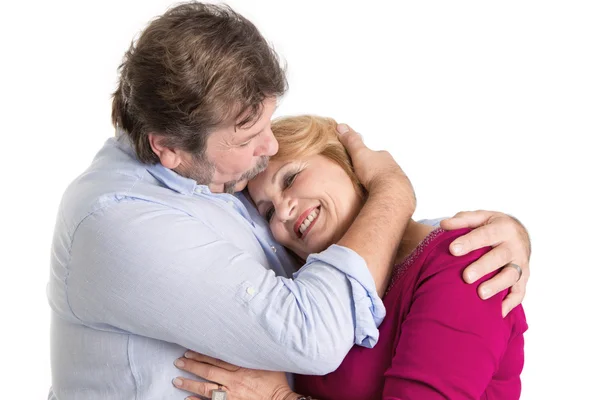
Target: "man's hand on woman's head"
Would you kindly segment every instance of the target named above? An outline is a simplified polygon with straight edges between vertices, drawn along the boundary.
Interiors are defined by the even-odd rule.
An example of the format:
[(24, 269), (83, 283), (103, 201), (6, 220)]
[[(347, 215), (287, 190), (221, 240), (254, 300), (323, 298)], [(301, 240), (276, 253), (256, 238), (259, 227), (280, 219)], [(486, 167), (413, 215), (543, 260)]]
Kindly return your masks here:
[[(174, 378), (173, 383), (176, 387), (194, 394), (210, 398), (213, 390), (222, 390), (226, 392), (227, 400), (295, 400), (300, 396), (293, 392), (288, 385), (286, 374), (282, 372), (255, 370), (239, 367), (220, 360), (191, 351), (187, 351), (184, 357), (175, 360), (174, 366), (211, 382), (202, 382), (181, 377)], [(187, 400), (200, 400), (200, 397), (188, 397)]]
[[(471, 232), (456, 239), (450, 246), (451, 253), (457, 257), (483, 247), (492, 246), (492, 250), (466, 268), (463, 274), (463, 279), (468, 283), (472, 283), (489, 273), (502, 268), (502, 271), (478, 287), (478, 293), (482, 299), (487, 299), (510, 287), (510, 292), (503, 302), (502, 307), (503, 317), (523, 301), (525, 295), (527, 283), (530, 275), (529, 260), (531, 252), (530, 238), (526, 229), (517, 219), (506, 214), (498, 212), (480, 210), (469, 212), (459, 212), (454, 217), (441, 221), (441, 227), (446, 230), (452, 230), (466, 228), (474, 228)], [(519, 278), (519, 273), (516, 267), (503, 268), (512, 263), (520, 266), (523, 275)]]

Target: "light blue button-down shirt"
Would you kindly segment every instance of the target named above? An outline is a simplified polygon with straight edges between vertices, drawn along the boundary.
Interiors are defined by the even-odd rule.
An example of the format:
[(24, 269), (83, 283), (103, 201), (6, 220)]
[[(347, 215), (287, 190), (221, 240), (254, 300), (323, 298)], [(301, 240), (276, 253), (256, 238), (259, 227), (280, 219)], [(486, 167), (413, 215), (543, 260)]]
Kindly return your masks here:
[(47, 290), (52, 313), (51, 333), (52, 399), (65, 400), (183, 399), (187, 394), (172, 386), (171, 379), (183, 373), (172, 365), (188, 348), (241, 366), (310, 374), (325, 374), (336, 368), (354, 343), (369, 347), (378, 341), (378, 326), (386, 313), (364, 261), (350, 249), (334, 245), (320, 254), (311, 256), (298, 272), (286, 251), (273, 240), (267, 225), (244, 195), (214, 194), (206, 188), (159, 165), (148, 166), (137, 161), (125, 136), (109, 139), (86, 171), (69, 186), (60, 204), (52, 246), (50, 279)]

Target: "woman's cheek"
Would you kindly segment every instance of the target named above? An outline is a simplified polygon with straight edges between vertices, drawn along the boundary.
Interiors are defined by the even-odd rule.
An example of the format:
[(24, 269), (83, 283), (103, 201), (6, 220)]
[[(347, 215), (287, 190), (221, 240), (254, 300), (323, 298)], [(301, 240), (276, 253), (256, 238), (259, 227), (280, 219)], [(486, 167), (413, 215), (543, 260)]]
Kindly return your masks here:
[(289, 239), (284, 235), (286, 235), (286, 231), (284, 230), (280, 222), (272, 222), (272, 232), (275, 239), (278, 242), (285, 245), (285, 243), (289, 242)]

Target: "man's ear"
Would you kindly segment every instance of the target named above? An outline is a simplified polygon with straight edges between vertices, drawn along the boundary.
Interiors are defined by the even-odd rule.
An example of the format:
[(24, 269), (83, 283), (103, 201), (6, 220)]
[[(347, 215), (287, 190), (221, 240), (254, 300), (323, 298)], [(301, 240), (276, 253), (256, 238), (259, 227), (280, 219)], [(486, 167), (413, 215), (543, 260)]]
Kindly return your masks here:
[(155, 133), (150, 133), (148, 136), (149, 143), (153, 151), (158, 157), (160, 159), (160, 163), (166, 168), (173, 169), (177, 168), (182, 162), (180, 150), (170, 147), (164, 145), (164, 137)]

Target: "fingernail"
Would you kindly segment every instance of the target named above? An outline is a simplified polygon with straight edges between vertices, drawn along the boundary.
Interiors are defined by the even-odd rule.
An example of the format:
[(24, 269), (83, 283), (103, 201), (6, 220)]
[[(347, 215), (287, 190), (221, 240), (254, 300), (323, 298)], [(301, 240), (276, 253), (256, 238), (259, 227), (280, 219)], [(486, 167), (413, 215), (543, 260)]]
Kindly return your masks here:
[(463, 246), (461, 243), (456, 243), (452, 245), (452, 251), (454, 255), (460, 255), (462, 254)]
[(491, 293), (491, 290), (489, 288), (485, 287), (481, 289), (481, 294), (483, 299), (488, 299)]
[(185, 359), (186, 358), (190, 358), (192, 357), (192, 353), (190, 351), (186, 351), (184, 354)]
[(343, 134), (348, 132), (349, 131), (349, 127), (345, 124), (338, 124), (337, 128), (338, 132), (338, 133)]
[(472, 283), (476, 281), (477, 280), (477, 276), (476, 272), (471, 270), (472, 271), (468, 271), (466, 275), (468, 283)]
[(172, 382), (174, 386), (179, 387), (181, 387), (183, 383), (182, 379), (178, 378), (174, 378)]
[(184, 361), (180, 359), (177, 359), (174, 364), (176, 367), (183, 368), (185, 365)]

